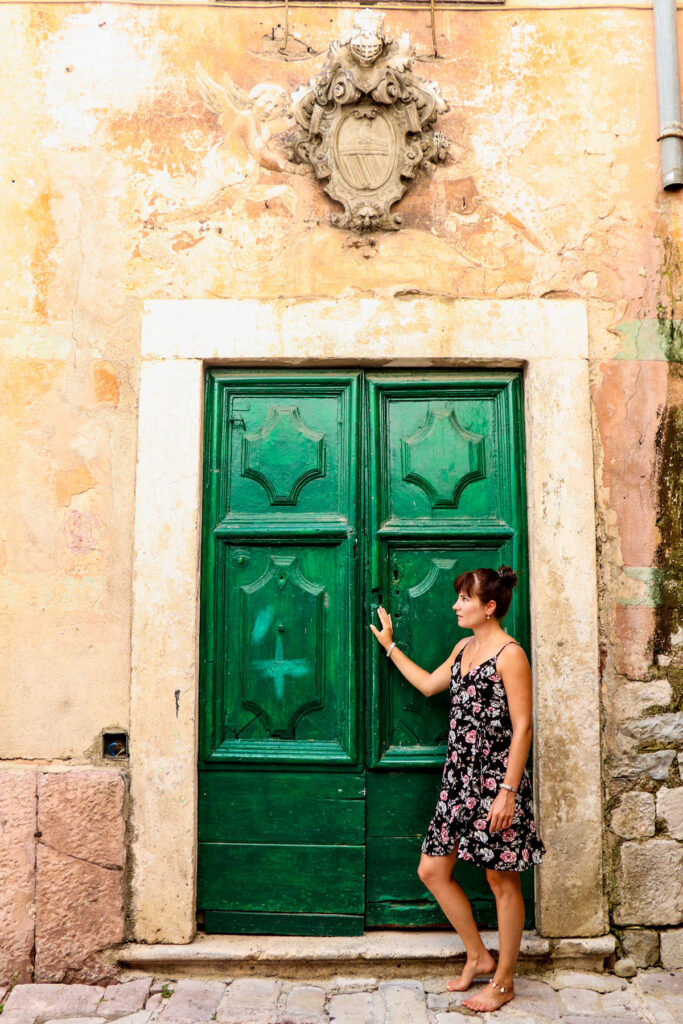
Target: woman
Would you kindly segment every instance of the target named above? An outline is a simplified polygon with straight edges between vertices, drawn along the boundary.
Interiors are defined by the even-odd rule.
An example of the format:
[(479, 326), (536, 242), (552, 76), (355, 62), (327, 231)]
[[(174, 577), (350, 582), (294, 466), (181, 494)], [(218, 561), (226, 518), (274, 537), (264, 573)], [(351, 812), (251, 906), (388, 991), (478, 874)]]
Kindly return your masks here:
[[(394, 643), (391, 617), (382, 606), (378, 610), (381, 629), (370, 627), (401, 674), (426, 697), (450, 688), (451, 706), (447, 756), (437, 808), (424, 840), (418, 874), (464, 942), (467, 958), (461, 975), (447, 984), (450, 991), (466, 991), (476, 977), (493, 973), (492, 981), (476, 995), (461, 1004), (479, 1012), (494, 1011), (514, 997), (513, 972), (518, 958), (525, 915), (519, 872), (541, 862), (546, 850), (534, 823), (531, 781), (525, 766), (532, 737), (532, 682), (529, 661), (520, 646), (499, 625), (507, 612), (518, 577), (508, 565), (496, 569), (482, 568), (461, 574), (453, 583), (458, 596), (454, 607), (460, 626), (474, 634), (458, 643), (445, 662), (430, 674), (410, 660)], [(497, 964), (482, 942), (467, 896), (451, 874), (458, 858), (486, 867), (486, 879), (496, 898), (499, 932), (499, 958)]]

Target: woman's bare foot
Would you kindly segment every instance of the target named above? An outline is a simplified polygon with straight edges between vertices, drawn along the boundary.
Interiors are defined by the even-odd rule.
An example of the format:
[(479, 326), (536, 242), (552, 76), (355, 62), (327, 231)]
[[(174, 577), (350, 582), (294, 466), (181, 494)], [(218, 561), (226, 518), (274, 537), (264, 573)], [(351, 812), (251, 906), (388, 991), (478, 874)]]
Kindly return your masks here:
[[(506, 1003), (514, 998), (514, 989), (511, 982), (503, 984), (501, 987), (505, 988), (505, 992), (501, 992), (499, 987), (494, 988), (491, 981), (483, 989), (474, 996), (462, 1001), (461, 1005), (480, 1012), (491, 1012), (496, 1010)], [(495, 985), (498, 986), (497, 980)]]
[(460, 976), (447, 982), (447, 991), (464, 991), (469, 988), (475, 978), (481, 975), (489, 974), (496, 970), (496, 962), (489, 952), (486, 951), (475, 959), (467, 959)]

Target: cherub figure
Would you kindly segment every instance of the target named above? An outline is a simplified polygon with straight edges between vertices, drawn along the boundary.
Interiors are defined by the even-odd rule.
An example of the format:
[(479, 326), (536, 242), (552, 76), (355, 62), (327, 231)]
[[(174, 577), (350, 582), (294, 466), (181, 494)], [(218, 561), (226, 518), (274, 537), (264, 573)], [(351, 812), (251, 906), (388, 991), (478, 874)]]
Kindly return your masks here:
[(300, 174), (306, 173), (302, 165), (293, 163), (285, 149), (277, 140), (276, 136), (291, 126), (289, 97), (282, 86), (271, 83), (261, 83), (253, 87), (248, 93), (239, 87), (226, 75), (226, 86), (219, 86), (198, 63), (196, 69), (198, 84), (207, 107), (219, 116), (219, 123), (238, 161), (241, 155), (251, 157), (255, 165), (246, 177), (252, 184), (258, 175), (259, 168), (269, 171)]
[(229, 209), (232, 215), (244, 213), (247, 202), (266, 210), (270, 200), (278, 199), (292, 217), (297, 207), (296, 191), (279, 176), (286, 174), (307, 174), (309, 169), (304, 165), (293, 163), (285, 146), (280, 139), (293, 125), (289, 95), (282, 86), (272, 83), (259, 83), (248, 92), (241, 89), (226, 75), (226, 85), (218, 85), (198, 63), (196, 70), (199, 89), (208, 109), (218, 115), (222, 138), (209, 152), (200, 172), (192, 181), (174, 181), (171, 187), (166, 183), (161, 195), (174, 201), (171, 209), (151, 213), (147, 219), (148, 227), (163, 228), (190, 219), (205, 220), (221, 215)]

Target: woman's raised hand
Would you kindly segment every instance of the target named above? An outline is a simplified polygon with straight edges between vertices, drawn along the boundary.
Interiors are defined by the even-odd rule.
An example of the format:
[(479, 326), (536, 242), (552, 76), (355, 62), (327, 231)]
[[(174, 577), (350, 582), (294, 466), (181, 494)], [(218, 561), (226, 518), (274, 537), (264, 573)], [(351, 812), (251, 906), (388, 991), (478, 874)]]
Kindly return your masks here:
[(393, 626), (391, 617), (381, 605), (377, 610), (378, 617), (382, 627), (381, 631), (371, 622), (370, 627), (379, 642), (385, 649), (391, 644), (393, 635)]

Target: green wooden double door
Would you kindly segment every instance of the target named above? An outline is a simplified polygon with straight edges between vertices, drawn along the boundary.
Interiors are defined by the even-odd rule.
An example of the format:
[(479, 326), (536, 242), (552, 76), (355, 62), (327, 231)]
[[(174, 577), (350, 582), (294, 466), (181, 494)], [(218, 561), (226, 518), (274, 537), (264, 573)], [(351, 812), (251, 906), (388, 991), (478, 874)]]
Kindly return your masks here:
[[(397, 642), (410, 657), (429, 670), (444, 661), (461, 635), (453, 610), (453, 580), (460, 572), (483, 565), (513, 564), (522, 579), (505, 625), (525, 645), (528, 636), (521, 379), (514, 373), (211, 372), (207, 375), (201, 642), (198, 907), (208, 932), (352, 935), (373, 927), (435, 927), (447, 922), (416, 874), (421, 842), (435, 805), (444, 758), (448, 718), (448, 694), (424, 699), (389, 663), (367, 627), (380, 603), (392, 612)], [(483, 927), (496, 925), (495, 906), (482, 869), (460, 862), (455, 870)], [(531, 869), (522, 875), (530, 926), (533, 922)]]

